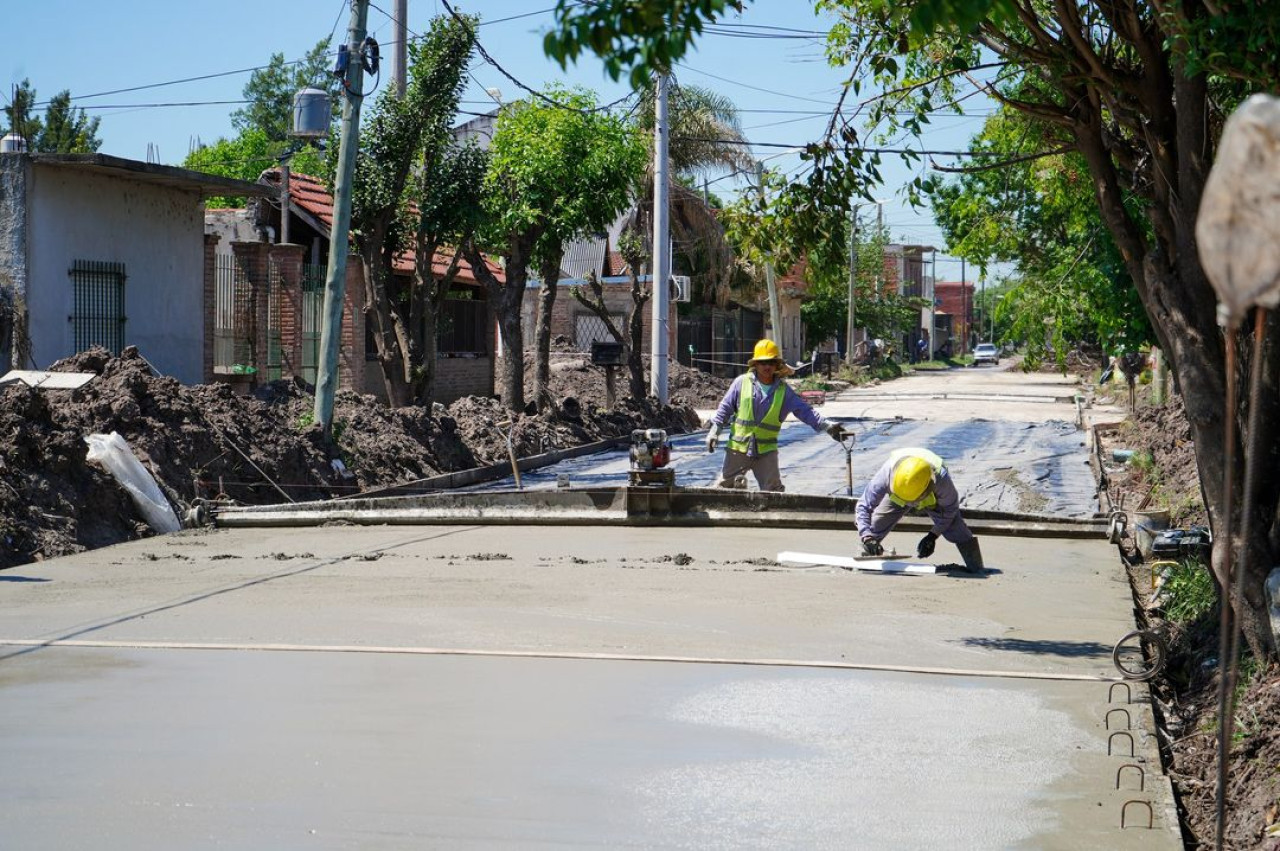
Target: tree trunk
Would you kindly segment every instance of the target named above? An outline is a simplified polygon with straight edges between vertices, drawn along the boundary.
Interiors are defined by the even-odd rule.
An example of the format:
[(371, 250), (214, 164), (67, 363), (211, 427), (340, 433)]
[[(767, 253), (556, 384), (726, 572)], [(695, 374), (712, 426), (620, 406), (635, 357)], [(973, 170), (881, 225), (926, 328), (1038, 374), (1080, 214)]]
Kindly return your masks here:
[[(1179, 161), (1177, 192), (1146, 198), (1151, 207), (1164, 205), (1161, 210), (1148, 210), (1153, 220), (1172, 226), (1156, 227), (1146, 235), (1125, 209), (1120, 181), (1098, 118), (1075, 127), (1077, 144), (1089, 167), (1103, 219), (1121, 251), (1157, 337), (1182, 390), (1207, 511), (1214, 534), (1213, 571), (1221, 596), (1227, 599), (1225, 530), (1233, 529), (1232, 574), (1243, 570), (1243, 611), (1238, 612), (1238, 623), (1252, 651), (1260, 659), (1275, 657), (1264, 584), (1280, 550), (1280, 482), (1274, 474), (1280, 468), (1275, 448), (1280, 437), (1280, 396), (1277, 392), (1278, 358), (1270, 348), (1264, 369), (1270, 381), (1259, 399), (1250, 399), (1244, 356), (1235, 375), (1226, 375), (1225, 336), (1216, 321), (1217, 298), (1200, 264), (1193, 230), (1206, 175), (1193, 153)], [(1177, 122), (1182, 136), (1195, 134), (1181, 125), (1204, 122), (1203, 86), (1174, 75), (1179, 97)], [(1243, 539), (1245, 440), (1254, 446), (1254, 463), (1264, 464), (1263, 485), (1250, 501), (1254, 517), (1248, 540)], [(1233, 447), (1233, 517), (1225, 516), (1224, 486), (1227, 457), (1225, 417), (1235, 416), (1237, 438)], [(1251, 404), (1260, 404), (1257, 435), (1247, 436), (1247, 410)], [(1233, 412), (1226, 412), (1226, 381), (1234, 382), (1241, 404)], [(1238, 352), (1251, 351), (1249, 328), (1237, 333)], [(1271, 332), (1280, 331), (1273, 317)]]
[[(372, 323), (379, 364), (382, 371), (389, 404), (398, 407), (408, 404), (410, 393), (406, 379), (406, 353), (400, 345), (401, 334), (397, 330), (398, 317), (387, 291), (388, 271), (381, 248), (386, 236), (383, 231), (375, 229), (366, 240), (361, 240), (360, 253), (368, 286), (368, 294), (365, 307), (366, 316)], [(356, 341), (356, 345), (363, 346), (363, 341)]]
[(632, 291), (633, 307), (628, 319), (628, 359), (629, 391), (633, 398), (639, 401), (645, 399), (648, 393), (642, 353), (644, 333), (643, 312), (649, 296), (637, 284), (633, 283)]
[(506, 256), (505, 282), (499, 281), (488, 268), (480, 251), (470, 242), (465, 251), (465, 256), (478, 280), (485, 284), (502, 336), (506, 351), (502, 361), (501, 373), (498, 377), (499, 393), (507, 409), (514, 413), (523, 413), (525, 407), (523, 383), (523, 336), (521, 324), (521, 313), (526, 281), (530, 246), (536, 241), (536, 235), (524, 235), (519, 239), (510, 239)]
[(535, 330), (535, 356), (534, 397), (540, 413), (551, 409), (553, 402), (550, 386), (550, 345), (552, 312), (557, 293), (560, 268), (560, 251), (553, 250), (546, 253), (556, 256), (554, 260), (547, 258), (541, 264), (540, 272), (541, 284)]

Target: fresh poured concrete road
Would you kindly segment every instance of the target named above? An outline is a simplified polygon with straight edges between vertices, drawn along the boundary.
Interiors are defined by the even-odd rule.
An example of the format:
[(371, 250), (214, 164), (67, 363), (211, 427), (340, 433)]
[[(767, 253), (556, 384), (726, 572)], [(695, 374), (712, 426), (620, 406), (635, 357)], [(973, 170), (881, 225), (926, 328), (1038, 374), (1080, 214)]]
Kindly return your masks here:
[[(193, 849), (589, 847), (915, 849), (1180, 849), (1169, 786), (1161, 775), (1144, 689), (1112, 685), (1111, 646), (1133, 626), (1129, 591), (1112, 547), (1103, 542), (984, 538), (989, 575), (894, 576), (770, 566), (781, 549), (848, 553), (851, 533), (801, 530), (435, 526), (186, 532), (0, 572), (0, 848)], [(895, 532), (889, 542), (906, 551), (916, 536)], [(957, 560), (952, 546), (940, 542), (936, 563)]]

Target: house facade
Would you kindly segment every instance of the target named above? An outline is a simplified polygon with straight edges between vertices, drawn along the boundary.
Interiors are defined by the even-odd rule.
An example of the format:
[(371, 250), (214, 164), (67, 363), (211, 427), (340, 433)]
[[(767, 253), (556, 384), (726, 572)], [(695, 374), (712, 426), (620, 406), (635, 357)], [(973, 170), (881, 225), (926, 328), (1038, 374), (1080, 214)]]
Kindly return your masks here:
[[(259, 342), (266, 354), (266, 378), (294, 376), (311, 385), (315, 380), (324, 286), (333, 214), (333, 198), (321, 181), (305, 174), (290, 174), (288, 205), (282, 204), (281, 171), (274, 169), (264, 172), (260, 180), (269, 200), (245, 210), (211, 211), (205, 225), (210, 238), (254, 232), (264, 241), (259, 251), (267, 257), (264, 275), (267, 281), (286, 282), (291, 294), (282, 302), (285, 310), (278, 322), (285, 337), (277, 347), (271, 338)], [(494, 388), (495, 327), (485, 290), (465, 262), (461, 265), (437, 333), (438, 346), (435, 400), (445, 404), (467, 395), (492, 395)], [(340, 386), (386, 399), (385, 380), (366, 310), (365, 279), (358, 257), (349, 255), (339, 372)], [(227, 331), (235, 313), (222, 311), (214, 337), (222, 341), (215, 359), (218, 370), (235, 369), (233, 362), (245, 348), (246, 330)], [(406, 251), (395, 258), (392, 274), (405, 286), (414, 273), (414, 257)], [(236, 254), (219, 240), (215, 262), (224, 265)], [(449, 259), (438, 254), (433, 263), (442, 273)], [(273, 318), (277, 301), (261, 306)], [(220, 304), (229, 305), (228, 296), (223, 293)], [(287, 229), (281, 210), (288, 212)], [(289, 243), (278, 242), (287, 232)], [(490, 267), (501, 278), (503, 270)], [(228, 333), (236, 342), (227, 343)]]
[(205, 381), (206, 323), (206, 265), (204, 234), (204, 198), (214, 195), (263, 195), (262, 186), (184, 169), (95, 154), (0, 153), (0, 368), (39, 369), (98, 344), (115, 353), (132, 344), (157, 370), (186, 384)]

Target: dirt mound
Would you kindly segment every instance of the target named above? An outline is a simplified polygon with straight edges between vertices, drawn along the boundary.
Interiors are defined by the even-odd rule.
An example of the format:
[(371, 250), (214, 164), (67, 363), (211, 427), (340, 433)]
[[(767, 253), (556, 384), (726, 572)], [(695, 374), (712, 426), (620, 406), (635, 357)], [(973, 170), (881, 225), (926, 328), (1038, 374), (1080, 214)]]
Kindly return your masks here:
[(179, 512), (201, 499), (229, 498), (248, 505), (323, 499), (507, 460), (507, 431), (519, 458), (629, 434), (634, 427), (661, 427), (677, 433), (698, 427), (693, 409), (625, 399), (613, 410), (604, 410), (599, 402), (561, 394), (554, 413), (511, 416), (498, 400), (468, 397), (446, 407), (390, 409), (368, 396), (340, 392), (335, 401), (332, 448), (312, 422), (313, 398), (295, 383), (277, 382), (241, 397), (224, 384), (188, 386), (156, 374), (134, 348), (114, 357), (101, 348), (55, 363), (50, 370), (94, 373), (98, 377), (77, 390), (36, 390), (18, 382), (0, 389), (0, 569), (150, 534), (122, 488), (104, 471), (86, 462), (86, 434), (120, 432)]
[[(604, 405), (606, 398), (606, 371), (604, 367), (592, 365), (588, 354), (577, 351), (558, 351), (553, 348), (550, 365), (552, 394), (554, 398), (571, 397), (584, 404)], [(668, 399), (671, 406), (687, 406), (694, 409), (715, 408), (731, 383), (731, 379), (719, 378), (702, 371), (672, 362), (668, 371)], [(616, 393), (619, 399), (628, 399), (628, 376), (625, 368), (619, 368), (616, 373)], [(525, 382), (526, 392), (531, 393), (534, 385), (534, 368), (531, 355), (526, 359)], [(645, 377), (649, 375), (649, 358), (644, 359)]]

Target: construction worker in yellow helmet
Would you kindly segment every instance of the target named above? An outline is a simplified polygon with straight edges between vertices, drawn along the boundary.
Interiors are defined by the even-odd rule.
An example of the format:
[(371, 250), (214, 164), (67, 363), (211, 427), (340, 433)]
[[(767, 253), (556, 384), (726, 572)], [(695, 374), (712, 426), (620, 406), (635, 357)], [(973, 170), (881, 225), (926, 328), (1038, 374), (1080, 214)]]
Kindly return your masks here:
[(792, 414), (816, 431), (824, 431), (838, 442), (845, 436), (842, 426), (821, 416), (784, 380), (795, 371), (785, 361), (776, 343), (763, 338), (755, 346), (745, 374), (734, 380), (711, 419), (706, 441), (708, 452), (714, 452), (723, 427), (731, 426), (724, 461), (717, 486), (729, 488), (746, 488), (746, 472), (752, 472), (761, 491), (784, 491), (778, 460), (778, 439), (783, 421)]
[(979, 542), (962, 518), (959, 508), (959, 496), (949, 473), (941, 458), (929, 450), (920, 448), (902, 448), (894, 451), (869, 481), (857, 506), (856, 519), (863, 555), (882, 555), (884, 550), (881, 542), (905, 514), (911, 511), (923, 512), (933, 520), (933, 526), (917, 545), (917, 558), (927, 558), (933, 554), (937, 538), (941, 536), (956, 545), (969, 572), (982, 573), (984, 566)]

